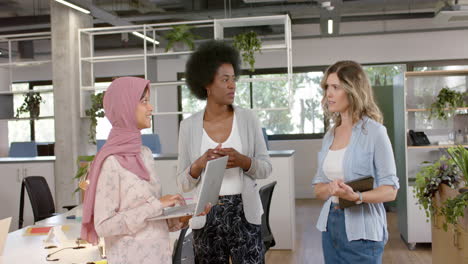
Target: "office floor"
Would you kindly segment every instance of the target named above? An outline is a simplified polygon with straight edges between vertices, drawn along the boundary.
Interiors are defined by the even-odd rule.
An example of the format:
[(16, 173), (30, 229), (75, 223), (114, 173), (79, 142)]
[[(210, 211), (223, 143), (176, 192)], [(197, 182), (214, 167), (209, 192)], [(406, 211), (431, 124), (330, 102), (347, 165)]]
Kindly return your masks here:
[[(274, 264), (278, 263), (303, 264), (319, 264), (324, 263), (321, 246), (321, 234), (315, 227), (321, 209), (322, 201), (309, 199), (296, 200), (296, 221), (297, 225), (296, 234), (296, 251), (270, 250), (266, 256), (266, 263), (270, 263)], [(432, 263), (431, 254), (431, 244), (418, 244), (414, 251), (410, 251), (403, 242), (398, 231), (397, 222), (397, 214), (394, 212), (387, 213), (389, 234), (390, 234), (389, 240), (385, 248), (383, 260), (383, 264), (428, 264)]]

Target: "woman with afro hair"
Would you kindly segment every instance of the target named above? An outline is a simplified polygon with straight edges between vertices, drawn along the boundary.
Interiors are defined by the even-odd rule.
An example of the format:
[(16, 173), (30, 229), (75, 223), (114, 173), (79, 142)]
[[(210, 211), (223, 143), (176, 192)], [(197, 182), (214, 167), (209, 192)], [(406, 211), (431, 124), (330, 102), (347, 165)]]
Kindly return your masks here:
[(261, 218), (263, 211), (256, 180), (266, 178), (270, 175), (272, 168), (259, 121), (254, 112), (233, 105), (235, 96), (237, 77), (240, 73), (240, 57), (238, 51), (231, 46), (219, 41), (208, 41), (200, 46), (191, 56), (186, 65), (186, 82), (192, 94), (201, 100), (206, 100), (206, 108), (181, 122), (179, 136), (177, 184), (182, 191), (188, 192), (198, 188), (202, 173), (208, 161), (224, 156), (229, 156), (227, 167), (224, 174), (218, 204), (214, 205), (207, 215), (192, 218), (190, 224), (193, 231), (195, 256), (197, 263), (229, 263), (230, 258), (233, 264), (244, 263), (264, 263), (264, 248), (261, 232)]

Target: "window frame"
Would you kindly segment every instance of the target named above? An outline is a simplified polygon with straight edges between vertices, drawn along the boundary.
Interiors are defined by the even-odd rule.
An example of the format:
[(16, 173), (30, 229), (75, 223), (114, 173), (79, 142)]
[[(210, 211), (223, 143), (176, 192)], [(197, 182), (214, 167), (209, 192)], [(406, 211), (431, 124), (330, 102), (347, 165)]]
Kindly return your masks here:
[[(36, 80), (34, 81), (16, 81), (11, 84), (15, 84), (26, 83), (28, 84), (28, 91), (33, 91), (35, 86), (52, 85), (53, 87), (53, 83), (52, 80)], [(35, 119), (31, 119), (29, 120), (30, 136), (30, 141), (35, 141), (36, 137), (36, 130), (35, 132), (36, 121)], [(54, 121), (55, 123), (55, 116), (53, 116)]]
[[(315, 139), (322, 139), (328, 129), (328, 122), (324, 121), (324, 133), (312, 133), (290, 134), (282, 134), (268, 135), (268, 140), (292, 140)], [(240, 75), (246, 75), (251, 79), (253, 75), (276, 74), (287, 74), (287, 68), (264, 68), (260, 69), (255, 69), (255, 73), (248, 70), (242, 70)], [(318, 72), (320, 71), (324, 73), (328, 66), (305, 66), (303, 67), (293, 67), (293, 73)], [(182, 106), (182, 86), (178, 84), (177, 88), (178, 102), (178, 111), (183, 111)], [(254, 83), (250, 82), (250, 106), (252, 109), (253, 103), (253, 84)], [(181, 80), (186, 74), (180, 71), (177, 75), (178, 80)], [(179, 124), (183, 120), (182, 115), (179, 115)]]

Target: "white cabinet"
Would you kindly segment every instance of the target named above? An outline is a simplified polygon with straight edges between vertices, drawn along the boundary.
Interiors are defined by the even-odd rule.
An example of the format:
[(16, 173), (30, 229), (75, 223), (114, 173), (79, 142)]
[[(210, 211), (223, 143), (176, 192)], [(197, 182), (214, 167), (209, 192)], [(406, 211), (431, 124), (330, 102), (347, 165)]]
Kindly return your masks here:
[[(20, 200), (21, 184), (24, 177), (31, 176), (42, 176), (46, 178), (53, 197), (55, 197), (54, 170), (54, 162), (14, 162), (12, 163), (0, 163), (0, 169), (2, 177), (2, 183), (0, 187), (0, 219), (12, 217), (12, 220), (10, 228), (10, 232), (18, 229), (19, 208)], [(25, 203), (24, 210), (24, 221), (23, 226), (32, 225), (33, 223), (33, 214), (29, 198), (25, 190), (24, 199)]]
[(431, 221), (427, 218), (424, 210), (420, 208), (421, 206), (417, 204), (417, 200), (414, 196), (414, 187), (409, 185), (407, 192), (408, 201), (407, 199), (408, 206), (407, 210), (409, 227), (408, 232), (408, 239), (411, 246), (414, 246), (410, 243), (432, 243), (431, 228)]
[(294, 167), (294, 155), (287, 157), (273, 157), (271, 158), (273, 169), (272, 174), (266, 179), (257, 181), (259, 188), (273, 181), (277, 181), (273, 194), (270, 209), (270, 226), (277, 245), (270, 249), (294, 250), (295, 246), (296, 223), (295, 218), (295, 190)]

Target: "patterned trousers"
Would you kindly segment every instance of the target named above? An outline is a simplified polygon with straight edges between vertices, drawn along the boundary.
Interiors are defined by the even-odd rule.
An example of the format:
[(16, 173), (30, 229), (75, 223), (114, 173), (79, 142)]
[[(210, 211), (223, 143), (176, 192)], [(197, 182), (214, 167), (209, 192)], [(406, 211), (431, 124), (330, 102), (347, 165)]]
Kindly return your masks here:
[(220, 196), (218, 204), (213, 206), (206, 219), (206, 225), (202, 228), (193, 230), (195, 256), (197, 264), (229, 264), (229, 257), (233, 264), (263, 264), (265, 251), (261, 233), (261, 225), (255, 225), (248, 222), (245, 217), (243, 209), (242, 195), (237, 195)]

